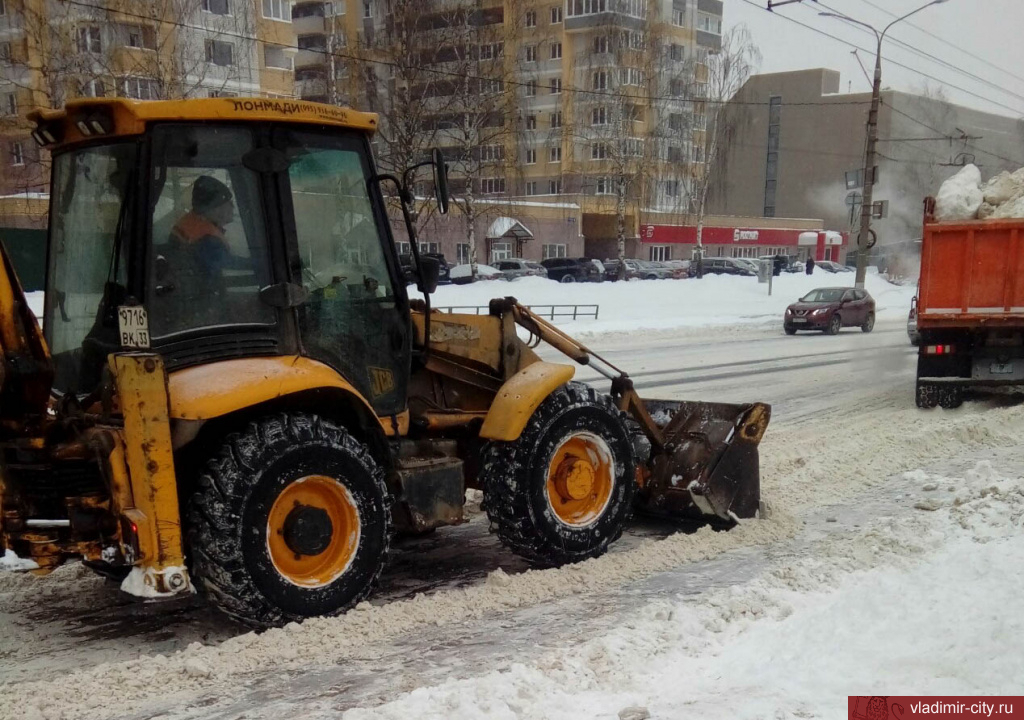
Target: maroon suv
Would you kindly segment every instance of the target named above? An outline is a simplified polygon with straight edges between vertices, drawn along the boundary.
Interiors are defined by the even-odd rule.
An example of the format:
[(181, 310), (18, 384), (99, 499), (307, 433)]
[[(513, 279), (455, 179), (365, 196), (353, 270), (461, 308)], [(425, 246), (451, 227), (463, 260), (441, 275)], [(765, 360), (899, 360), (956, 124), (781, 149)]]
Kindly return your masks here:
[(865, 290), (852, 288), (820, 288), (811, 291), (797, 302), (787, 308), (784, 319), (784, 329), (787, 335), (793, 335), (799, 330), (817, 330), (833, 335), (838, 334), (842, 327), (860, 327), (863, 332), (871, 332), (875, 322), (875, 302)]

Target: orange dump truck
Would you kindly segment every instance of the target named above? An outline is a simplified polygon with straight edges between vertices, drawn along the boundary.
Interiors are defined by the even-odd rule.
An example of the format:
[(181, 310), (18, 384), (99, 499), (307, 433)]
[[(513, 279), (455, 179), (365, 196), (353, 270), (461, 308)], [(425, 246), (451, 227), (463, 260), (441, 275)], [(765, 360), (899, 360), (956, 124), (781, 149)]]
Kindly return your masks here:
[(962, 404), (964, 388), (979, 386), (1024, 385), (1024, 219), (983, 220), (941, 223), (934, 220), (934, 199), (926, 200), (917, 307), (917, 326), (920, 334), (916, 400), (919, 407), (956, 407)]

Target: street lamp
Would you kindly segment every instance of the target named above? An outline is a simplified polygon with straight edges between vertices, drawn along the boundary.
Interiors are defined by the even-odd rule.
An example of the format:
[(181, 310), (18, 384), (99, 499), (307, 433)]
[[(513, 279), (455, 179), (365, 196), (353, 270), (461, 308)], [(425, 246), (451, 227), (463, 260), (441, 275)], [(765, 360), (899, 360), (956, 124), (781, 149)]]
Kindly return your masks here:
[(873, 207), (874, 168), (877, 137), (878, 113), (880, 103), (882, 43), (887, 32), (893, 26), (930, 6), (945, 3), (949, 0), (934, 0), (892, 21), (880, 32), (870, 25), (838, 12), (820, 12), (819, 16), (836, 18), (868, 28), (875, 34), (877, 41), (876, 61), (874, 73), (872, 98), (867, 127), (867, 141), (863, 177), (864, 183), (858, 244), (858, 253), (855, 285), (859, 288), (864, 288), (867, 263), (870, 229)]

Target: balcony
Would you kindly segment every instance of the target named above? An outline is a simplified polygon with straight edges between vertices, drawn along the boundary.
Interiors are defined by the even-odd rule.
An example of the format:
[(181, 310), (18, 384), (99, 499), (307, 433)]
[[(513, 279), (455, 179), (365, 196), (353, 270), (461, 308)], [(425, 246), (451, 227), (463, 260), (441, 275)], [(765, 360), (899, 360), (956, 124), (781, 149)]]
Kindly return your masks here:
[(613, 27), (630, 30), (641, 31), (645, 28), (645, 13), (646, 0), (567, 0), (565, 9), (564, 28), (565, 32), (580, 32), (600, 27)]

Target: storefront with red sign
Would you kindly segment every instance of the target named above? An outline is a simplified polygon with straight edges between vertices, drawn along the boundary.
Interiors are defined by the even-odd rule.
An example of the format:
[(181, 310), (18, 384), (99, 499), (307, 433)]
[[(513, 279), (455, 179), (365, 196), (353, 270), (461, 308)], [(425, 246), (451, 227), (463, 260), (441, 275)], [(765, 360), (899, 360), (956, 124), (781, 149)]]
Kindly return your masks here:
[[(848, 234), (831, 231), (780, 228), (724, 227), (703, 227), (702, 240), (705, 257), (732, 257), (755, 258), (782, 254), (800, 262), (814, 256), (816, 261), (829, 260), (844, 263), (848, 244)], [(653, 260), (691, 259), (696, 247), (696, 226), (642, 225), (641, 230), (641, 258)]]

